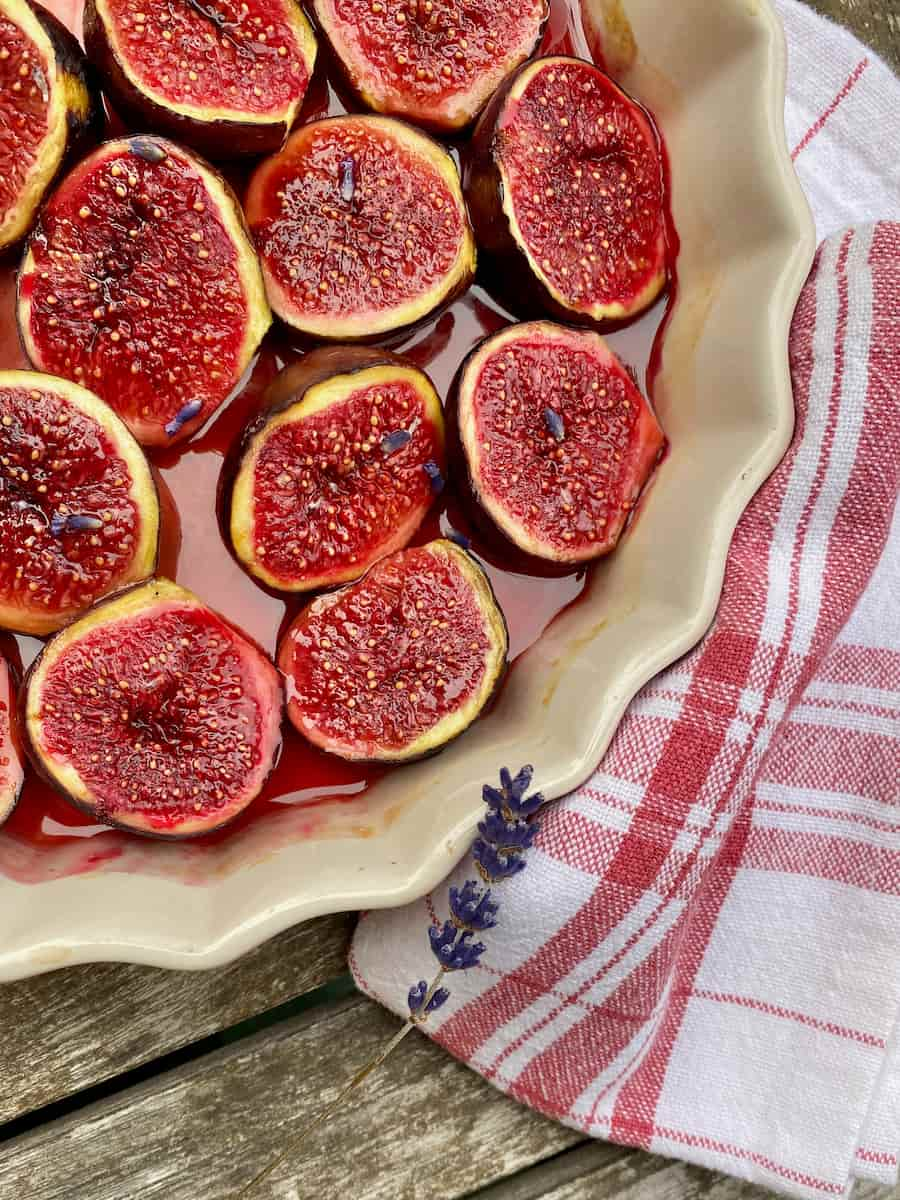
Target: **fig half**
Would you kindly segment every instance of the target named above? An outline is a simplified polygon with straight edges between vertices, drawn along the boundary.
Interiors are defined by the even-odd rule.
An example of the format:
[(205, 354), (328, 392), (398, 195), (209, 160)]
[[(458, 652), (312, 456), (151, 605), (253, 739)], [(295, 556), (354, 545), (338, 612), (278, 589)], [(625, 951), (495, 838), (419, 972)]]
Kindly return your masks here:
[(144, 454), (124, 424), (106, 404), (86, 389), (67, 381), (27, 371), (0, 371), (0, 628), (41, 636), (58, 629), (107, 593), (152, 575), (156, 563), (159, 521), (157, 490)]
[(68, 157), (76, 154), (92, 133), (100, 117), (99, 97), (78, 42), (60, 22), (40, 5), (22, 0), (0, 0), (0, 128), (3, 132), (2, 170), (0, 174), (0, 252), (21, 239), (29, 230), (42, 199)]
[(187, 590), (158, 578), (105, 601), (50, 640), (28, 674), (25, 690), (25, 723), (30, 753), (39, 769), (70, 801), (103, 822), (162, 838), (181, 838), (208, 832), (230, 822), (257, 796), (272, 767), (280, 744), (282, 694), (277, 672), (265, 655)]
[(566, 57), (549, 57), (524, 65), (496, 95), (477, 126), (466, 182), (466, 194), (479, 246), (487, 252), (493, 285), (516, 312), (552, 314), (572, 323), (599, 326), (631, 318), (649, 306), (668, 282), (664, 170), (658, 137), (647, 113), (600, 70), (588, 62)]
[(315, 16), (354, 91), (368, 107), (383, 113), (398, 116), (439, 131), (456, 131), (472, 122), (505, 77), (537, 50), (549, 12), (549, 0), (468, 0), (464, 3), (426, 0), (385, 0), (381, 4), (365, 0), (313, 0)]
[(91, 387), (112, 406), (143, 445), (166, 445), (189, 435), (212, 414), (233, 391), (272, 321), (258, 261), (246, 231), (238, 202), (226, 183), (208, 164), (173, 143), (155, 137), (137, 136), (105, 143), (66, 177), (45, 205), (31, 237), (18, 280), (18, 318), (24, 348), (34, 366)]
[(511, 326), (483, 342), (464, 362), (454, 386), (459, 435), (475, 498), (506, 537), (526, 553), (559, 563), (578, 563), (601, 556), (614, 549), (630, 512), (662, 452), (666, 439), (647, 403), (626, 370), (598, 334), (541, 321)]
[(377, 560), (408, 544), (445, 480), (444, 429), (441, 403), (428, 376), (395, 355), (359, 347), (336, 347), (314, 351), (279, 375), (269, 389), (267, 414), (247, 440), (232, 492), (230, 527), (235, 553), (249, 571), (271, 587), (285, 591), (303, 591), (333, 586), (359, 577)]
[(10, 669), (4, 658), (0, 655), (0, 825), (4, 822), (15, 806), (24, 780), (24, 770), (15, 730), (16, 708), (13, 684)]
[(174, 3), (149, 3), (145, 0), (86, 0), (84, 22), (86, 47), (117, 110), (137, 128), (150, 128), (169, 135), (215, 158), (267, 153), (279, 147), (297, 118), (314, 68), (317, 46), (310, 24), (295, 0), (217, 0), (210, 4), (189, 0)]
[(293, 623), (279, 648), (279, 665), (288, 683), (288, 716), (303, 736), (322, 749), (345, 759), (403, 763), (435, 753), (464, 731), (481, 713), (504, 675), (508, 649), (508, 630), (485, 573), (470, 555), (448, 540), (438, 540), (382, 559), (358, 582), (314, 600)]
[(474, 278), (476, 252), (456, 165), (446, 150), (420, 132), (390, 118), (350, 116), (313, 122), (295, 131), (281, 152), (262, 163), (250, 181), (245, 212), (261, 256), (270, 303), (283, 321), (306, 334), (335, 341), (373, 339), (421, 322), (462, 293)]

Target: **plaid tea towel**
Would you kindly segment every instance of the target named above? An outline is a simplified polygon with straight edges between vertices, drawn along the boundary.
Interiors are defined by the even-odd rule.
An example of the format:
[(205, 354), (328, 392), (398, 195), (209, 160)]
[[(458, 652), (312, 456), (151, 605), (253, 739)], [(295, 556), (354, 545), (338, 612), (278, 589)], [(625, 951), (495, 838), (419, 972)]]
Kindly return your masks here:
[[(900, 86), (886, 67), (851, 37), (791, 0), (781, 0), (791, 56), (787, 118), (789, 141), (824, 240), (795, 315), (790, 351), (797, 410), (796, 434), (787, 456), (751, 504), (736, 530), (716, 622), (700, 646), (641, 690), (592, 780), (547, 810), (525, 874), (503, 883), (502, 930), (477, 968), (454, 975), (451, 998), (425, 1026), (440, 1043), (514, 1098), (586, 1133), (696, 1162), (799, 1196), (841, 1196), (857, 1177), (895, 1183), (900, 1136), (900, 420), (900, 223), (900, 167), (896, 130)], [(444, 886), (420, 903), (362, 919), (350, 959), (359, 988), (405, 1016), (409, 983), (434, 973), (424, 928), (448, 917)], [(474, 877), (469, 858), (449, 882)]]

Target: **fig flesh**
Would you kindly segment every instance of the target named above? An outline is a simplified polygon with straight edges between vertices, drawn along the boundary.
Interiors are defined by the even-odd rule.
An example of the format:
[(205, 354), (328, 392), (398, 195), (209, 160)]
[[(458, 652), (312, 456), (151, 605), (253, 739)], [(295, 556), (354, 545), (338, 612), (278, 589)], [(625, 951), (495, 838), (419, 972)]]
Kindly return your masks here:
[(247, 438), (232, 494), (230, 528), (235, 553), (249, 571), (271, 587), (285, 591), (303, 591), (332, 586), (360, 577), (373, 562), (407, 545), (442, 487), (445, 471), (443, 415), (439, 399), (427, 375), (395, 355), (359, 347), (335, 347), (314, 351), (281, 373), (269, 390), (267, 414)]
[(33, 366), (89, 386), (111, 405), (143, 445), (167, 445), (192, 433), (219, 407), (236, 386), (271, 322), (258, 260), (246, 232), (237, 200), (222, 178), (195, 155), (161, 138), (137, 136), (105, 143), (65, 178), (43, 208), (31, 237), (19, 276), (18, 319), (24, 347)]
[(150, 128), (173, 137), (214, 158), (267, 153), (278, 148), (297, 119), (314, 67), (317, 45), (310, 25), (296, 0), (217, 0), (211, 4), (196, 0), (181, 0), (177, 3), (148, 3), (144, 0), (87, 0), (84, 19), (86, 47), (117, 110), (137, 128)]
[(373, 4), (368, 0), (313, 0), (314, 14), (352, 88), (368, 107), (440, 131), (460, 130), (474, 119), (506, 76), (537, 50), (549, 12), (549, 0), (468, 0), (464, 3), (424, 3), (418, 0)]
[(668, 258), (665, 213), (665, 180), (659, 140), (648, 114), (599, 69), (585, 61), (566, 57), (549, 57), (524, 65), (496, 95), (477, 126), (466, 181), (466, 194), (479, 246), (486, 252), (494, 286), (515, 311), (532, 315), (547, 313), (573, 323), (600, 327), (636, 316), (654, 301), (667, 282)]
[(55, 636), (46, 646), (29, 673), (25, 689), (25, 723), (30, 755), (39, 769), (71, 802), (105, 823), (160, 838), (181, 838), (209, 832), (233, 820), (259, 794), (279, 749), (282, 694), (277, 672), (266, 656), (191, 593), (165, 579), (156, 579), (106, 600)]
[(144, 454), (124, 424), (106, 404), (84, 388), (67, 381), (27, 371), (0, 371), (0, 628), (41, 636), (58, 629), (107, 593), (150, 576), (156, 564), (159, 521), (157, 491)]
[(0, 0), (0, 128), (3, 132), (3, 168), (0, 177), (0, 252), (18, 241), (28, 232), (42, 199), (67, 159), (78, 151), (94, 131), (100, 115), (99, 94), (95, 88), (79, 44), (60, 22), (40, 5), (23, 0)]
[(0, 655), (0, 825), (10, 815), (17, 801), (24, 778), (24, 770), (15, 729), (16, 711), (14, 692), (10, 669), (5, 660)]
[(541, 321), (511, 326), (483, 342), (464, 362), (453, 388), (459, 436), (474, 496), (495, 525), (511, 542), (530, 555), (559, 563), (578, 563), (601, 556), (615, 548), (629, 514), (662, 453), (666, 439), (647, 403), (625, 369), (598, 334)]
[(297, 129), (281, 152), (262, 163), (252, 177), (247, 194), (246, 215), (261, 255), (270, 305), (286, 323), (308, 335), (336, 341), (374, 339), (422, 321), (463, 293), (474, 277), (476, 251), (455, 163), (445, 149), (423, 134), (389, 117), (353, 116), (316, 121)]
[(433, 754), (466, 729), (480, 715), (504, 675), (508, 648), (507, 628), (486, 576), (474, 559), (453, 543), (443, 539), (405, 550), (375, 564), (360, 581), (316, 599), (295, 620), (279, 647), (279, 665), (288, 683), (288, 715), (301, 734), (323, 750), (346, 759), (402, 763)]

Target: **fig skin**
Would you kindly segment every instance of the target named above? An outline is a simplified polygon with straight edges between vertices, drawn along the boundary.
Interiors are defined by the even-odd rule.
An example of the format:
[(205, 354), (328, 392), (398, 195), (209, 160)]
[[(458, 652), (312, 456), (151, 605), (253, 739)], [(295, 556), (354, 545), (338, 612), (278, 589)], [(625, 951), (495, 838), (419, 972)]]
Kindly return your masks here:
[(61, 91), (65, 103), (60, 145), (30, 187), (27, 196), (19, 195), (15, 204), (0, 223), (0, 255), (19, 244), (29, 231), (44, 197), (70, 165), (98, 140), (102, 126), (103, 114), (99, 85), (95, 73), (74, 36), (54, 15), (34, 0), (3, 0), (0, 12), (19, 26), (22, 13), (36, 21), (40, 31), (49, 40), (49, 48), (57, 70), (56, 88)]
[[(278, 673), (264, 651), (239, 630), (186, 589), (160, 576), (104, 598), (83, 616), (54, 635), (46, 644), (27, 672), (19, 696), (20, 724), (29, 761), (41, 778), (76, 808), (98, 821), (129, 833), (161, 841), (184, 841), (216, 832), (232, 823), (259, 795), (276, 763), (281, 743), (280, 728), (283, 705), (283, 691)], [(181, 819), (176, 829), (161, 829), (142, 817), (119, 810), (111, 812), (85, 794), (86, 787), (73, 765), (63, 762), (56, 771), (50, 767), (39, 741), (41, 705), (40, 687), (58, 655), (81, 635), (121, 615), (138, 614), (157, 601), (161, 605), (180, 604), (205, 611), (218, 621), (257, 656), (264, 666), (275, 726), (260, 733), (269, 739), (267, 767), (258, 775), (252, 793), (241, 797), (240, 804), (231, 806), (219, 820), (203, 816)]]
[(24, 771), (18, 736), (15, 688), (10, 666), (0, 654), (0, 826), (10, 816), (18, 800), (24, 780)]
[[(247, 322), (231, 386), (211, 404), (207, 401), (194, 415), (181, 409), (171, 427), (156, 418), (147, 419), (139, 413), (121, 413), (111, 404), (143, 447), (172, 446), (189, 438), (221, 408), (251, 362), (272, 322), (260, 264), (238, 197), (221, 173), (193, 152), (161, 137), (130, 134), (104, 143), (71, 171), (47, 202), (50, 208), (55, 198), (75, 179), (79, 184), (87, 169), (120, 152), (136, 153), (134, 147), (141, 145), (188, 164), (198, 175), (208, 196), (215, 204), (217, 212), (236, 251), (236, 268), (247, 313)], [(44, 353), (31, 331), (32, 300), (30, 295), (36, 269), (33, 247), (37, 240), (45, 236), (43, 225), (47, 218), (46, 207), (27, 243), (17, 277), (16, 317), (20, 341), (25, 355), (36, 370), (46, 369)], [(129, 319), (139, 332), (142, 328), (141, 311), (128, 309)]]
[(480, 693), (472, 700), (467, 701), (463, 713), (453, 709), (403, 748), (376, 752), (340, 748), (324, 734), (317, 735), (302, 727), (292, 690), (294, 633), (311, 616), (316, 616), (340, 604), (372, 574), (409, 551), (404, 551), (376, 563), (359, 579), (336, 591), (323, 594), (302, 610), (282, 638), (276, 661), (286, 681), (288, 696), (288, 717), (300, 734), (321, 750), (348, 761), (371, 764), (402, 765), (433, 757), (458, 738), (487, 711), (501, 688), (508, 668), (509, 633), (505, 618), (498, 604), (488, 577), (474, 557), (454, 542), (441, 538), (415, 549), (426, 550), (437, 556), (443, 556), (458, 566), (472, 590), (489, 630), (489, 661)]
[(354, 377), (359, 376), (359, 386), (366, 387), (365, 375), (371, 376), (369, 386), (389, 386), (389, 378), (380, 380), (371, 378), (372, 369), (387, 367), (416, 390), (431, 426), (438, 435), (439, 443), (434, 460), (441, 472), (445, 472), (444, 423), (440, 400), (429, 377), (412, 363), (388, 351), (355, 346), (336, 346), (317, 349), (281, 372), (270, 385), (264, 397), (264, 411), (252, 422), (243, 439), (240, 462), (232, 488), (229, 531), (233, 548), (244, 570), (276, 591), (306, 592), (334, 586), (359, 578), (375, 561), (403, 548), (411, 540), (431, 506), (434, 496), (429, 494), (426, 503), (413, 512), (357, 564), (347, 562), (315, 575), (297, 578), (293, 585), (283, 578), (272, 573), (255, 553), (256, 540), (252, 517), (256, 461), (255, 454), (263, 447), (265, 430), (278, 415), (315, 398), (311, 393), (319, 385), (333, 382), (342, 389), (337, 398), (325, 404), (341, 404), (354, 387)]
[[(276, 151), (283, 143), (299, 116), (304, 97), (300, 96), (283, 121), (251, 121), (223, 115), (220, 119), (203, 119), (180, 112), (156, 100), (139, 86), (129, 75), (113, 45), (107, 25), (100, 10), (101, 0), (84, 0), (84, 36), (88, 58), (93, 63), (116, 110), (133, 128), (154, 130), (188, 146), (213, 159), (259, 156)], [(313, 30), (298, 3), (295, 14), (304, 27), (304, 60), (311, 80), (317, 53)]]
[[(651, 479), (666, 445), (666, 438), (646, 400), (600, 335), (591, 330), (563, 326), (547, 321), (535, 321), (510, 326), (485, 338), (473, 347), (461, 364), (452, 383), (448, 400), (453, 463), (461, 484), (462, 502), (471, 519), (497, 544), (512, 548), (535, 566), (556, 573), (585, 565), (614, 552), (627, 524), (628, 516)], [(644, 437), (637, 441), (642, 452), (628, 463), (639, 480), (639, 494), (626, 502), (625, 516), (604, 519), (604, 536), (586, 547), (568, 549), (562, 541), (552, 544), (529, 532), (506, 507), (502, 497), (491, 497), (479, 475), (480, 440), (476, 437), (472, 407), (472, 394), (478, 380), (471, 377), (478, 361), (487, 362), (486, 351), (521, 337), (546, 337), (549, 342), (570, 340), (576, 350), (589, 351), (593, 348), (611, 359), (614, 371), (625, 379), (632, 394), (626, 397), (630, 404), (639, 404), (638, 417)], [(623, 484), (620, 478), (616, 483), (621, 488)]]
[[(516, 232), (506, 184), (497, 159), (497, 151), (502, 142), (502, 132), (498, 128), (512, 95), (532, 73), (560, 64), (594, 65), (566, 56), (555, 56), (526, 62), (497, 91), (475, 127), (464, 172), (464, 192), (482, 259), (486, 287), (518, 318), (531, 319), (548, 316), (565, 323), (584, 326), (602, 332), (617, 328), (640, 316), (658, 297), (668, 283), (668, 254), (647, 287), (626, 305), (616, 302), (604, 306), (595, 317), (564, 302), (538, 273)], [(653, 127), (641, 106), (610, 80), (611, 87)]]
[(506, 77), (535, 55), (540, 47), (550, 14), (550, 2), (543, 3), (543, 15), (530, 46), (522, 48), (505, 62), (502, 71), (484, 83), (475, 82), (466, 97), (444, 111), (440, 105), (430, 105), (426, 99), (419, 100), (414, 93), (403, 97), (394, 89), (387, 88), (377, 80), (377, 70), (370, 65), (368, 78), (363, 62), (352, 62), (348, 47), (342, 52), (334, 18), (333, 0), (312, 0), (312, 10), (328, 56), (346, 87), (357, 101), (372, 111), (408, 121), (439, 136), (458, 135), (470, 127)]
[[(0, 371), (0, 388), (39, 390), (58, 394), (71, 407), (94, 423), (113, 446), (128, 468), (132, 482), (129, 497), (140, 517), (140, 535), (127, 569), (117, 576), (115, 581), (94, 596), (93, 603), (110, 593), (144, 580), (154, 573), (158, 556), (160, 520), (158, 488), (152, 471), (140, 447), (122, 421), (104, 401), (83, 387), (65, 380), (31, 371)], [(0, 628), (41, 638), (56, 631), (83, 613), (90, 605), (78, 607), (68, 606), (60, 610), (27, 610), (5, 600), (0, 592)], [(36, 570), (45, 575), (49, 569), (42, 563)]]
[[(352, 115), (326, 118), (299, 127), (288, 140), (280, 153), (265, 160), (257, 167), (248, 184), (244, 208), (250, 229), (257, 247), (271, 307), (284, 324), (319, 342), (378, 343), (404, 335), (443, 312), (468, 290), (474, 281), (477, 263), (477, 250), (456, 164), (447, 149), (419, 130), (390, 116)], [(456, 203), (462, 226), (460, 247), (451, 269), (427, 292), (394, 306), (374, 303), (368, 312), (333, 315), (308, 313), (298, 309), (286, 288), (275, 276), (269, 265), (270, 256), (262, 244), (263, 236), (260, 227), (267, 219), (264, 209), (268, 179), (283, 158), (290, 162), (297, 140), (332, 127), (337, 132), (342, 127), (357, 126), (395, 140), (401, 148), (422, 159), (437, 172)]]

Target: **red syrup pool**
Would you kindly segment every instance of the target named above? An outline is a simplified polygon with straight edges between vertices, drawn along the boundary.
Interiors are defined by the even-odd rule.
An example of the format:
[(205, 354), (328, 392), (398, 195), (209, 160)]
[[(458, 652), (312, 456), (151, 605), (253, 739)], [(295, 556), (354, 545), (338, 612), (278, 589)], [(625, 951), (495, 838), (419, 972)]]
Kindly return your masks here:
[[(221, 491), (228, 474), (225, 460), (249, 418), (258, 411), (263, 390), (280, 368), (300, 357), (309, 344), (277, 327), (268, 335), (255, 362), (233, 399), (187, 444), (171, 450), (154, 450), (148, 455), (157, 472), (163, 510), (159, 572), (188, 587), (274, 655), (278, 640), (305, 600), (279, 596), (260, 587), (239, 567), (221, 534)], [(474, 528), (451, 483), (413, 541), (420, 543), (455, 532), (469, 539), (470, 549), (487, 571), (510, 629), (510, 657), (513, 664), (558, 615), (583, 596), (591, 581), (591, 569), (544, 570)], [(277, 765), (261, 794), (230, 827), (191, 842), (194, 847), (213, 846), (288, 805), (312, 807), (359, 799), (384, 774), (385, 768), (346, 763), (315, 750), (285, 720), (283, 745)], [(478, 284), (450, 308), (406, 338), (385, 343), (426, 370), (444, 399), (461, 361), (479, 340), (509, 324), (511, 319)], [(29, 767), (19, 803), (0, 834), (24, 846), (54, 848), (90, 837), (97, 850), (89, 865), (104, 861), (104, 843), (124, 837), (70, 806)], [(675, 292), (674, 273), (668, 290), (645, 315), (605, 337), (651, 398), (665, 323)], [(575, 0), (554, 0), (541, 52), (589, 56)], [(26, 368), (13, 319), (17, 260), (0, 261), (0, 367)], [(358, 110), (332, 81), (317, 74), (304, 107), (304, 120)], [(0, 648), (20, 677), (42, 647), (37, 639), (0, 634)], [(672, 262), (677, 254), (677, 240), (669, 222)], [(240, 192), (244, 189), (240, 173), (227, 171)]]

